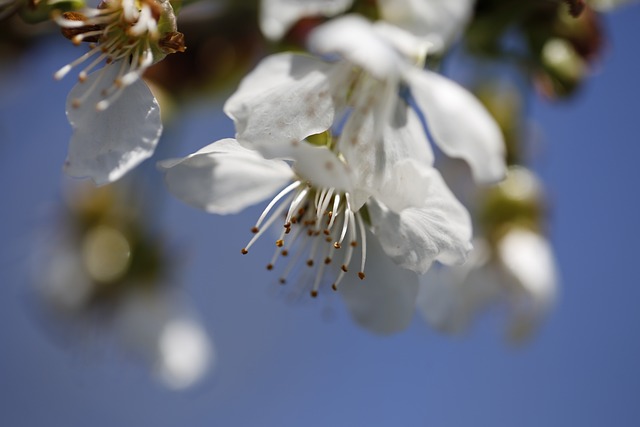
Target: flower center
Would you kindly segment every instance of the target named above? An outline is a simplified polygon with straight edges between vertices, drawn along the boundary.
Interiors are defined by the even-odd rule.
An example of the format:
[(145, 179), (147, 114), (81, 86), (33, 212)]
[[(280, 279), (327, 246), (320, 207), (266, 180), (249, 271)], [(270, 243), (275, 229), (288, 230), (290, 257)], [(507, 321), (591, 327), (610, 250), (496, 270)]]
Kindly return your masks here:
[[(149, 66), (163, 58), (166, 54), (185, 50), (182, 34), (175, 31), (175, 16), (168, 1), (156, 0), (105, 0), (95, 9), (88, 8), (82, 12), (66, 12), (53, 17), (62, 28), (62, 33), (76, 45), (84, 41), (92, 43), (89, 51), (75, 60), (59, 69), (54, 75), (57, 80), (61, 79), (72, 69), (82, 63), (89, 62), (78, 74), (79, 81), (84, 82), (91, 71), (102, 62), (106, 62), (105, 68), (119, 62), (120, 69), (112, 85), (102, 93), (102, 100), (95, 105), (98, 110), (103, 110), (109, 107), (126, 87), (138, 80)], [(72, 101), (74, 107), (78, 108), (94, 89), (100, 79), (96, 79), (91, 88), (84, 92), (84, 96)], [(165, 23), (166, 31), (160, 29), (161, 20)]]
[(241, 252), (246, 255), (250, 247), (280, 218), (284, 218), (282, 231), (275, 242), (276, 249), (266, 269), (272, 270), (279, 257), (288, 257), (293, 247), (296, 249), (283, 271), (279, 283), (285, 284), (288, 276), (304, 254), (307, 254), (306, 266), (315, 269), (315, 277), (310, 293), (312, 297), (316, 297), (327, 267), (336, 261), (340, 268), (332, 284), (332, 290), (336, 290), (347, 272), (356, 247), (361, 246), (361, 261), (358, 276), (361, 280), (365, 278), (366, 240), (364, 221), (360, 212), (353, 211), (348, 193), (339, 192), (331, 188), (320, 189), (298, 180), (291, 184), (274, 197), (265, 209), (252, 229), (254, 236)]

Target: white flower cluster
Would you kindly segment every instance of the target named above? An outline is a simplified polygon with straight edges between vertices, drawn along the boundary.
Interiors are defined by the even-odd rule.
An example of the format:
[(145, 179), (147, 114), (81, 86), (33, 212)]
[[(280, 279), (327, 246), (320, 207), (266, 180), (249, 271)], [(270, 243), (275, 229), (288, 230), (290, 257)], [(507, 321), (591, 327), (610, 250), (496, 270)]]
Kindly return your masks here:
[[(498, 126), (477, 99), (460, 85), (421, 67), (430, 41), (386, 22), (372, 23), (358, 15), (344, 15), (318, 27), (309, 35), (308, 46), (312, 54), (279, 53), (265, 58), (243, 81), (225, 105), (225, 111), (235, 122), (236, 138), (217, 141), (187, 157), (161, 163), (169, 190), (183, 201), (212, 213), (229, 214), (266, 199), (272, 199), (252, 229), (254, 236), (242, 250), (244, 254), (270, 228), (276, 229), (275, 252), (266, 268), (273, 269), (279, 261), (284, 263), (280, 282), (285, 283), (296, 266), (306, 264), (314, 272), (307, 289), (315, 298), (326, 285), (340, 292), (357, 322), (378, 333), (391, 333), (406, 327), (412, 318), (420, 285), (419, 278), (436, 261), (451, 265), (463, 264), (471, 248), (472, 229), (469, 213), (453, 195), (433, 165), (434, 156), (429, 143), (429, 134), (444, 153), (467, 160), (479, 182), (496, 182), (505, 175), (504, 143)], [(295, 18), (313, 2), (272, 2)], [(280, 36), (290, 21), (275, 23), (272, 17), (263, 19), (263, 27), (282, 29), (267, 35)], [(444, 19), (453, 11), (439, 2), (422, 2), (435, 5), (429, 19), (441, 8)], [(457, 23), (469, 14), (469, 1), (460, 8)], [(335, 2), (317, 2), (335, 11), (344, 9)], [(435, 27), (443, 39), (450, 39), (452, 30)], [(408, 15), (412, 2), (402, 2)], [(265, 3), (265, 14), (275, 6)]]
[[(358, 15), (341, 15), (313, 29), (307, 40), (308, 53), (279, 53), (267, 57), (245, 78), (223, 108), (236, 125), (235, 139), (222, 139), (184, 158), (161, 162), (169, 190), (183, 201), (212, 213), (231, 214), (264, 200), (272, 199), (251, 230), (255, 234), (241, 251), (245, 254), (269, 230), (276, 229), (275, 252), (266, 267), (270, 270), (283, 263), (280, 281), (285, 284), (299, 265), (308, 265), (313, 273), (308, 288), (314, 298), (328, 286), (341, 293), (354, 318), (367, 329), (388, 334), (408, 326), (419, 294), (428, 319), (437, 324), (455, 315), (455, 309), (442, 309), (457, 304), (440, 302), (432, 309), (434, 289), (424, 276), (435, 261), (448, 265), (463, 265), (472, 247), (473, 233), (469, 211), (457, 200), (434, 165), (433, 142), (445, 155), (466, 160), (477, 183), (496, 183), (506, 176), (505, 145), (500, 129), (483, 105), (461, 85), (423, 67), (428, 52), (442, 53), (459, 34), (471, 14), (474, 0), (377, 0), (380, 21), (372, 22)], [(162, 131), (158, 103), (140, 77), (146, 69), (169, 53), (185, 50), (169, 0), (104, 0), (98, 8), (57, 16), (66, 36), (77, 44), (83, 40), (93, 42), (90, 51), (55, 73), (60, 79), (75, 66), (94, 58), (79, 74), (80, 81), (68, 96), (67, 115), (75, 130), (65, 168), (71, 176), (90, 176), (98, 185), (115, 181), (152, 154)], [(336, 16), (352, 6), (352, 0), (261, 0), (260, 25), (267, 39), (281, 39), (296, 21), (307, 16)], [(525, 269), (509, 247), (547, 247), (521, 234), (501, 244), (499, 255), (507, 269), (515, 266), (511, 276), (518, 278)], [(544, 282), (547, 288), (555, 286), (555, 275)], [(90, 74), (104, 60), (107, 66)], [(462, 298), (451, 292), (445, 294), (458, 301)]]

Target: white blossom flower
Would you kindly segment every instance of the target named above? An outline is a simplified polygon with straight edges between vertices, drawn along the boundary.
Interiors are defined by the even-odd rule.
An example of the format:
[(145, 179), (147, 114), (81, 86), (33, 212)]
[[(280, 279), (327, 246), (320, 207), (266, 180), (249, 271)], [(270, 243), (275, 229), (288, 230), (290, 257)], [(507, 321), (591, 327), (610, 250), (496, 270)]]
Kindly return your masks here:
[[(225, 103), (225, 112), (235, 121), (238, 141), (260, 151), (268, 157), (278, 157), (281, 151), (309, 136), (330, 130), (341, 135), (337, 141), (338, 149), (349, 163), (366, 165), (381, 174), (393, 164), (385, 158), (389, 145), (382, 140), (392, 133), (402, 147), (428, 146), (425, 132), (418, 117), (423, 114), (435, 143), (448, 155), (462, 158), (469, 163), (476, 179), (483, 182), (497, 181), (505, 175), (504, 143), (498, 126), (478, 100), (459, 85), (437, 74), (414, 66), (424, 55), (426, 45), (405, 32), (385, 26), (374, 25), (360, 17), (345, 16), (318, 27), (310, 36), (310, 47), (314, 52), (338, 61), (330, 62), (306, 55), (286, 53), (268, 56), (241, 83), (238, 89)], [(398, 111), (404, 117), (417, 117), (400, 133), (396, 132)], [(432, 158), (431, 152), (419, 156)], [(358, 163), (363, 157), (369, 161)]]
[[(430, 43), (433, 51), (443, 51), (463, 29), (472, 12), (476, 0), (377, 0), (381, 20), (401, 28)], [(260, 26), (263, 33), (268, 38), (272, 40), (280, 40), (292, 26), (300, 19), (306, 17), (320, 16), (333, 17), (346, 11), (352, 4), (354, 0), (262, 0), (260, 11)]]
[[(232, 138), (216, 142), (183, 159), (167, 161), (161, 164), (169, 190), (183, 201), (212, 213), (234, 213), (260, 201), (273, 197), (252, 229), (254, 236), (242, 250), (245, 255), (256, 241), (277, 222), (282, 223), (275, 242), (276, 249), (267, 267), (271, 271), (280, 258), (289, 258), (280, 279), (283, 284), (293, 269), (303, 263), (316, 270), (310, 285), (311, 296), (317, 296), (322, 284), (329, 279), (334, 290), (341, 289), (356, 320), (376, 332), (389, 333), (405, 327), (412, 318), (418, 283), (417, 273), (424, 273), (435, 260), (450, 264), (463, 262), (470, 248), (470, 218), (463, 206), (454, 198), (437, 171), (428, 165), (408, 158), (397, 160), (392, 171), (377, 188), (368, 187), (353, 171), (366, 168), (365, 164), (345, 163), (334, 145), (313, 145), (301, 140), (288, 156), (296, 159), (292, 165), (280, 159), (267, 159), (255, 151), (245, 148)], [(368, 268), (374, 272), (362, 283), (343, 283), (358, 278), (362, 280)]]
[(152, 367), (153, 372), (162, 383), (169, 388), (178, 390), (190, 387), (202, 380), (213, 367), (215, 360), (215, 351), (212, 341), (197, 316), (181, 297), (167, 292), (162, 293), (132, 292), (120, 303), (114, 316), (114, 329), (118, 337), (130, 352), (134, 353)]
[(63, 226), (37, 245), (34, 254), (34, 280), (38, 298), (55, 323), (47, 322), (48, 327), (53, 326), (67, 336), (79, 335), (83, 345), (87, 337), (98, 340), (103, 344), (112, 340), (125, 353), (138, 359), (150, 367), (156, 377), (166, 386), (172, 389), (183, 389), (194, 385), (203, 379), (214, 367), (215, 353), (213, 342), (188, 299), (184, 298), (161, 280), (153, 283), (140, 281), (125, 275), (129, 266), (131, 250), (128, 241), (115, 229), (100, 225), (84, 235), (80, 241), (74, 231)]
[[(184, 50), (182, 35), (176, 31), (176, 18), (169, 0), (105, 0), (96, 8), (88, 8), (78, 12), (67, 12), (55, 15), (56, 22), (62, 27), (63, 34), (77, 45), (84, 41), (91, 42), (90, 50), (55, 73), (54, 78), (61, 79), (79, 64), (88, 63), (78, 74), (79, 83), (70, 92), (67, 102), (67, 114), (74, 131), (65, 168), (68, 174), (78, 177), (90, 177), (98, 184), (104, 184), (116, 180), (145, 159), (152, 155), (162, 131), (159, 108), (156, 99), (141, 78), (147, 68), (170, 53)], [(90, 73), (102, 63), (106, 64), (101, 70)]]
[(429, 323), (435, 327), (446, 332), (457, 333), (464, 331), (475, 316), (480, 312), (499, 301), (505, 304), (510, 316), (508, 336), (512, 341), (520, 341), (529, 337), (547, 313), (555, 299), (558, 283), (557, 272), (552, 249), (548, 241), (540, 234), (521, 227), (514, 227), (501, 238), (493, 249), (485, 241), (475, 241), (473, 254), (463, 266), (435, 268), (422, 277), (418, 301), (418, 307)]

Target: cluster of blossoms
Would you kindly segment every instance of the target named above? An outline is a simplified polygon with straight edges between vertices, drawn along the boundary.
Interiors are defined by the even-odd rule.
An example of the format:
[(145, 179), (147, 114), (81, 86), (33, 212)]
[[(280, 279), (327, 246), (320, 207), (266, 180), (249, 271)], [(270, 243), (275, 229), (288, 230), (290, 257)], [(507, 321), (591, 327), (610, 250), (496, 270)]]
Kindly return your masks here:
[[(472, 16), (475, 0), (376, 0), (377, 22), (352, 13), (335, 18), (354, 6), (353, 0), (261, 0), (260, 27), (268, 40), (280, 41), (302, 17), (334, 18), (314, 28), (305, 40), (308, 53), (279, 53), (266, 57), (244, 79), (223, 107), (236, 126), (235, 139), (222, 139), (184, 158), (160, 162), (169, 190), (181, 200), (212, 213), (233, 214), (249, 206), (271, 199), (251, 230), (254, 234), (242, 250), (245, 255), (264, 234), (275, 233), (275, 250), (266, 268), (281, 268), (280, 283), (304, 281), (312, 298), (328, 287), (342, 294), (355, 320), (371, 330), (387, 334), (404, 328), (410, 322), (417, 301), (429, 321), (446, 330), (460, 317), (457, 307), (469, 293), (459, 296), (452, 290), (466, 288), (465, 280), (434, 279), (433, 263), (460, 266), (447, 272), (480, 270), (489, 264), (501, 264), (526, 290), (537, 287), (521, 277), (531, 267), (510, 255), (513, 251), (525, 253), (532, 247), (547, 248), (546, 241), (530, 243), (542, 236), (514, 232), (484, 251), (485, 244), (472, 229), (471, 214), (452, 192), (434, 164), (433, 144), (447, 156), (466, 161), (477, 184), (494, 184), (507, 176), (505, 141), (501, 129), (485, 108), (466, 88), (424, 67), (427, 54), (443, 55)], [(168, 54), (185, 50), (183, 35), (177, 31), (177, 15), (169, 0), (103, 0), (98, 7), (53, 14), (64, 35), (77, 45), (88, 41), (90, 50), (55, 73), (59, 80), (80, 64), (85, 64), (67, 100), (67, 115), (74, 130), (65, 167), (68, 175), (92, 178), (98, 185), (113, 182), (152, 155), (162, 132), (159, 105), (141, 75)], [(534, 250), (536, 259), (544, 251), (548, 275), (537, 288), (554, 289), (555, 277), (550, 250)], [(575, 15), (581, 13), (583, 2), (569, 2)], [(298, 266), (307, 264), (312, 274), (301, 274)], [(468, 316), (478, 303), (464, 309)], [(466, 261), (474, 245), (480, 248)]]
[[(115, 182), (153, 155), (163, 131), (159, 102), (143, 78), (153, 65), (167, 66), (155, 74), (156, 84), (174, 95), (185, 87), (201, 89), (201, 74), (218, 85), (218, 67), (232, 76), (254, 63), (252, 54), (264, 52), (266, 39), (272, 47), (304, 44), (305, 53), (279, 52), (262, 59), (227, 100), (223, 110), (235, 124), (235, 136), (217, 141), (186, 157), (159, 162), (168, 190), (182, 201), (213, 214), (234, 214), (263, 201), (266, 205), (238, 249), (247, 256), (259, 242), (273, 238), (273, 255), (265, 262), (267, 269), (279, 272), (275, 280), (304, 290), (313, 298), (336, 291), (356, 321), (373, 332), (387, 334), (406, 328), (417, 309), (434, 328), (453, 334), (465, 330), (477, 312), (499, 301), (509, 311), (508, 336), (516, 340), (528, 337), (553, 304), (558, 280), (552, 247), (544, 236), (542, 185), (524, 166), (515, 111), (499, 114), (456, 83), (433, 70), (464, 31), (465, 53), (475, 60), (498, 59), (521, 68), (523, 77), (550, 99), (574, 94), (604, 43), (596, 14), (630, 0), (524, 0), (516, 5), (508, 0), (257, 0), (253, 2), (203, 2), (190, 14), (196, 40), (189, 49), (193, 56), (179, 66), (158, 63), (171, 53), (185, 52), (185, 40), (177, 25), (181, 0), (100, 0), (96, 8), (86, 7), (83, 0), (0, 0), (0, 20), (17, 15), (29, 24), (52, 19), (74, 46), (88, 46), (88, 50), (53, 74), (57, 81), (76, 71), (78, 81), (67, 96), (66, 113), (73, 130), (64, 169), (70, 177), (90, 177), (98, 186)], [(137, 235), (152, 208), (131, 205), (129, 197), (102, 204), (89, 212), (73, 212), (39, 270), (44, 272), (40, 291), (54, 311), (76, 324), (94, 326), (97, 316), (125, 347), (143, 358), (169, 387), (186, 388), (205, 376), (215, 358), (214, 346), (188, 304), (168, 287), (159, 267), (170, 264), (153, 241)], [(471, 175), (474, 202), (454, 189), (457, 178), (442, 163), (461, 158)], [(230, 27), (242, 27), (241, 36), (224, 34)], [(244, 20), (248, 15), (258, 20), (253, 27)]]
[(315, 269), (308, 286), (311, 296), (317, 296), (324, 284), (341, 292), (356, 321), (373, 330), (385, 334), (404, 328), (412, 318), (421, 276), (437, 261), (445, 264), (463, 264), (471, 248), (471, 219), (465, 207), (456, 199), (433, 164), (434, 157), (424, 124), (436, 143), (446, 154), (467, 160), (478, 180), (492, 183), (505, 175), (504, 144), (499, 128), (481, 104), (470, 93), (452, 81), (421, 68), (429, 43), (387, 23), (372, 23), (358, 16), (348, 15), (319, 26), (308, 38), (309, 50), (316, 55), (284, 53), (267, 57), (247, 76), (225, 105), (225, 112), (236, 122), (236, 139), (219, 140), (188, 157), (161, 163), (169, 190), (184, 201), (212, 213), (234, 213), (257, 202), (273, 197), (253, 228), (254, 236), (242, 250), (244, 254), (272, 226), (276, 228), (275, 253), (266, 268), (273, 269), (279, 258), (289, 257), (280, 279), (283, 284), (299, 263)]

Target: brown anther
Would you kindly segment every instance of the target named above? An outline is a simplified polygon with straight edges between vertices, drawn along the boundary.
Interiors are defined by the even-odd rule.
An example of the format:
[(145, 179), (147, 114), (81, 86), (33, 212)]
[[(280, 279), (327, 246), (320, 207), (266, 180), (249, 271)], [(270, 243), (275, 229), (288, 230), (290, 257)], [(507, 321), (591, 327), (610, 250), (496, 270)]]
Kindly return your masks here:
[(242, 254), (245, 255), (249, 252), (248, 251), (246, 248), (243, 248), (241, 251)]
[(287, 222), (284, 224), (284, 228), (288, 228), (287, 229), (291, 227), (291, 222)]
[(167, 32), (158, 42), (160, 48), (165, 54), (169, 54), (177, 52), (185, 52), (186, 48), (184, 41), (184, 35), (179, 32)]
[(71, 104), (73, 108), (79, 108), (81, 106), (81, 102), (78, 98), (72, 100)]
[(326, 235), (330, 235), (330, 230), (326, 229), (322, 231), (324, 232), (323, 233)]
[(325, 264), (330, 264), (332, 261), (333, 260), (329, 257), (326, 257), (324, 261)]
[[(90, 32), (103, 30), (103, 26), (95, 25), (87, 25), (73, 28), (62, 27), (61, 32), (63, 36), (70, 40), (75, 44), (79, 44), (80, 41), (93, 42), (99, 42), (99, 36), (79, 37), (81, 35)], [(86, 16), (77, 12), (66, 12), (62, 14), (64, 19), (72, 21), (86, 21)], [(78, 37), (80, 40), (73, 41)]]
[(362, 280), (366, 279), (365, 278), (365, 273), (363, 272), (358, 272), (358, 277)]
[(278, 247), (282, 247), (284, 245), (284, 241), (281, 239), (280, 239), (276, 241), (276, 246)]
[(310, 294), (312, 298), (316, 298), (318, 295), (318, 291), (314, 290), (313, 289), (310, 293)]
[(341, 270), (344, 272), (348, 272), (347, 266), (343, 264), (341, 267)]
[(307, 232), (308, 237), (309, 236), (312, 236), (314, 234), (313, 230), (309, 229)]
[(271, 271), (273, 268), (274, 267), (273, 264), (269, 264), (266, 266), (267, 270)]
[(329, 236), (325, 238), (325, 241), (329, 243), (332, 241), (332, 238)]
[(337, 291), (338, 289), (337, 285), (334, 282), (331, 286), (331, 287), (333, 291)]
[(318, 230), (317, 230), (313, 232), (314, 236), (318, 236), (322, 233)]
[(254, 227), (251, 228), (251, 232), (255, 234), (259, 232), (259, 228), (254, 226)]
[(335, 249), (339, 249), (341, 248), (341, 244), (338, 242), (334, 242), (333, 246), (334, 246)]
[(311, 259), (309, 259), (309, 261), (308, 259), (306, 263), (308, 265), (306, 266), (313, 267), (314, 263), (315, 262)]
[(288, 250), (284, 249), (286, 250), (282, 250), (281, 255), (284, 257), (288, 256)]
[(350, 244), (352, 247), (356, 247), (358, 243), (357, 241), (351, 241)]
[(297, 218), (293, 217), (292, 219), (291, 217), (291, 223), (293, 224), (297, 224), (298, 222)]

